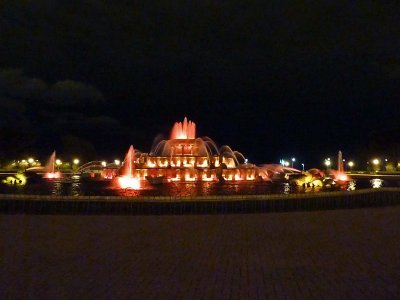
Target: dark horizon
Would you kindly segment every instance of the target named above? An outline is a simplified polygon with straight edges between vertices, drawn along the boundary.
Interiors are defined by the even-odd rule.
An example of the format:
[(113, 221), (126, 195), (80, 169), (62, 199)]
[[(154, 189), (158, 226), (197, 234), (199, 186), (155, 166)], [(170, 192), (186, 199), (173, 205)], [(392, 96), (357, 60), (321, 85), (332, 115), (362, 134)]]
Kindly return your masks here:
[(255, 163), (278, 163), (279, 159), (294, 157), (307, 165), (321, 166), (324, 158), (334, 157), (340, 149), (345, 158), (364, 160), (379, 154), (393, 160), (400, 160), (400, 124), (397, 107), (400, 93), (400, 44), (396, 30), (399, 26), (397, 4), (392, 0), (383, 4), (370, 1), (355, 3), (325, 1), (305, 4), (301, 1), (255, 1), (244, 4), (238, 1), (224, 2), (194, 2), (120, 3), (106, 4), (94, 1), (71, 3), (44, 1), (26, 4), (22, 1), (7, 1), (0, 8), (0, 158), (33, 153), (44, 158), (55, 149), (60, 152), (83, 151), (82, 155), (99, 157), (123, 156), (130, 144), (147, 153), (158, 134), (168, 137), (172, 125), (186, 116), (197, 124), (197, 136), (208, 136), (221, 146), (226, 144), (239, 151)]

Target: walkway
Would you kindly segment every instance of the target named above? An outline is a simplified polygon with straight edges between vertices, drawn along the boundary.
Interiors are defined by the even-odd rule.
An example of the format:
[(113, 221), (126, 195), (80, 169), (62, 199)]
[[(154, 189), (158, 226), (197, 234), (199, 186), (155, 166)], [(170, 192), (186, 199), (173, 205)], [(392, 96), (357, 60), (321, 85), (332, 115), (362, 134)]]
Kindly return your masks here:
[(311, 299), (391, 299), (400, 298), (400, 206), (382, 208), (264, 214), (200, 215), (166, 216), (82, 216), (0, 215), (0, 299), (249, 299), (277, 299), (292, 298)]

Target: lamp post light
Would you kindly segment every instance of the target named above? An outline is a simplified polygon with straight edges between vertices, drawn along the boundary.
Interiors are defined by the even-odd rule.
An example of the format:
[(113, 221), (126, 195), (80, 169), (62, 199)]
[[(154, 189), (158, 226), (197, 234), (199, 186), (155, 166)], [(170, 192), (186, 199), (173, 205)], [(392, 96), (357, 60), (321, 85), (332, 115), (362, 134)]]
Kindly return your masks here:
[(57, 167), (58, 170), (62, 164), (62, 161), (60, 159), (56, 159), (55, 163)]
[(353, 161), (349, 161), (348, 164), (349, 167), (351, 171), (352, 171), (354, 164), (354, 162)]
[(294, 157), (290, 160), (292, 160), (292, 165), (291, 165), (293, 169), (294, 163), (296, 160)]
[(331, 165), (331, 162), (329, 158), (327, 159), (326, 159), (324, 163), (326, 165), (327, 171)]
[(302, 167), (302, 171), (306, 170), (305, 169), (305, 164), (303, 163), (301, 163)]
[(116, 166), (119, 166), (120, 164), (120, 160), (119, 159), (115, 159), (114, 162)]
[(106, 161), (102, 161), (101, 164), (103, 167), (106, 167), (107, 164)]
[(372, 161), (373, 166), (373, 170), (376, 172), (378, 172), (380, 169), (380, 160), (378, 158), (374, 158)]
[(73, 161), (74, 166), (75, 165), (78, 165), (80, 162), (81, 161), (77, 158), (76, 157)]

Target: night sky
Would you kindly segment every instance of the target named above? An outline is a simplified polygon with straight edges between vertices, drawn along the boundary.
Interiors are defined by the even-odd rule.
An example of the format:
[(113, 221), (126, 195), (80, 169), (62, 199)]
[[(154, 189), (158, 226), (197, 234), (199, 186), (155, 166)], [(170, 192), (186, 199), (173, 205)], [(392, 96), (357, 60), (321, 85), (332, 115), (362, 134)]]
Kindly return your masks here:
[(160, 134), (167, 137), (174, 122), (183, 120), (185, 116), (197, 123), (197, 136), (209, 136), (220, 146), (227, 144), (256, 163), (269, 163), (294, 156), (308, 165), (318, 165), (325, 157), (335, 155), (340, 148), (346, 157), (356, 158), (365, 155), (399, 155), (400, 125), (399, 110), (400, 84), (400, 9), (397, 1), (285, 1), (204, 1), (12, 1), (0, 2), (0, 156), (23, 155), (32, 153), (43, 157), (55, 149), (63, 153), (79, 152), (88, 159), (122, 156), (131, 144), (145, 152), (149, 151), (155, 137)]

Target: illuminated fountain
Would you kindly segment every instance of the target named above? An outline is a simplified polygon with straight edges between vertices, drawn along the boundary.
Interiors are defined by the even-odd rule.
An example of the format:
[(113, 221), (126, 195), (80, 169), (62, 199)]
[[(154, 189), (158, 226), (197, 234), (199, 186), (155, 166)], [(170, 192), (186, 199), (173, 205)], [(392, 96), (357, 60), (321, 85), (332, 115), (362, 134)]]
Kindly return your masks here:
[(118, 184), (121, 188), (128, 189), (126, 188), (139, 189), (140, 187), (140, 181), (139, 174), (135, 172), (135, 154), (133, 146), (131, 145), (127, 153), (124, 161), (122, 166), (118, 172), (120, 175), (116, 177), (118, 182)]
[(177, 182), (234, 181), (253, 181), (257, 179), (262, 180), (263, 177), (259, 174), (259, 170), (255, 165), (246, 163), (244, 157), (240, 152), (234, 151), (228, 146), (224, 146), (219, 149), (215, 143), (208, 137), (200, 138), (196, 138), (196, 126), (194, 122), (190, 121), (185, 117), (183, 122), (176, 122), (171, 130), (170, 139), (160, 141), (152, 147), (150, 153), (141, 153), (135, 156), (132, 145), (130, 148), (123, 167), (119, 173), (121, 175), (118, 180), (121, 187), (127, 185), (128, 178), (135, 181), (134, 186), (138, 185), (137, 181), (146, 180), (152, 184), (164, 182), (179, 181)]
[(48, 162), (45, 167), (44, 170), (45, 173), (43, 177), (45, 178), (52, 179), (56, 179), (61, 177), (61, 173), (59, 171), (55, 171), (56, 157), (56, 151), (54, 151), (51, 155)]
[(61, 178), (61, 172), (55, 170), (56, 158), (56, 151), (53, 151), (46, 165), (44, 166), (35, 167), (29, 168), (25, 171), (32, 171), (41, 173), (43, 172), (44, 173), (43, 178), (52, 179), (56, 179)]
[(338, 184), (339, 183), (345, 184), (351, 180), (347, 174), (345, 174), (344, 169), (342, 153), (341, 151), (338, 151), (338, 163), (337, 170), (331, 170), (330, 174)]

